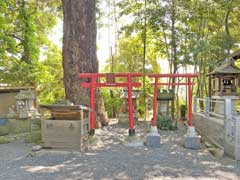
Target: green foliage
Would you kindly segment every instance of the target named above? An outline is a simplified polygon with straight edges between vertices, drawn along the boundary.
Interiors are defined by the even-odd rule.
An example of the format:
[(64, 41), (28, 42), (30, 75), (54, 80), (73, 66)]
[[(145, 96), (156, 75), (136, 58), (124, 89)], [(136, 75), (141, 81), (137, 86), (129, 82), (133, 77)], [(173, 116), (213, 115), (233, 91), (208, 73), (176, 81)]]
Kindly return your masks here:
[(28, 133), (25, 138), (25, 142), (28, 143), (34, 143), (38, 144), (42, 142), (42, 140), (41, 131), (33, 131), (29, 133)]
[(40, 99), (44, 102), (48, 102), (59, 97), (63, 98), (63, 93), (61, 59), (61, 51), (56, 48), (48, 39), (48, 36), (52, 29), (57, 23), (57, 17), (61, 18), (61, 0), (51, 0), (47, 1), (39, 0), (38, 1), (32, 0), (21, 0), (17, 1), (11, 0), (4, 0), (0, 2), (0, 83), (5, 83), (9, 85), (24, 86), (32, 86), (36, 88), (37, 92), (40, 96)]
[[(140, 34), (136, 35), (130, 36), (129, 37), (125, 37), (119, 40), (119, 53), (114, 57), (113, 68), (114, 66), (113, 71), (116, 72), (142, 72), (143, 70), (143, 47), (142, 40)], [(149, 54), (153, 51), (151, 51), (151, 47), (149, 46), (147, 58), (145, 67), (147, 72), (159, 72), (159, 67), (157, 64), (156, 58), (155, 54)], [(104, 70), (110, 72), (110, 68), (112, 59), (111, 58), (107, 60), (107, 64)]]
[(120, 100), (120, 91), (115, 89), (116, 90), (102, 89), (102, 91), (101, 91), (103, 96), (105, 108), (107, 112), (109, 117), (114, 117), (114, 113), (118, 113), (123, 102), (121, 98)]
[(43, 69), (40, 73), (36, 74), (38, 78), (38, 83), (39, 83), (38, 87), (39, 95), (38, 97), (41, 101), (41, 103), (52, 103), (57, 99), (63, 99), (64, 97), (63, 75), (62, 64), (62, 60), (61, 51), (54, 45), (52, 45), (49, 50), (44, 53), (44, 57), (45, 57), (40, 63), (40, 69)]
[[(201, 1), (197, 0), (190, 1), (180, 0), (154, 0), (150, 1), (147, 1), (146, 13), (147, 19), (147, 34), (148, 46), (151, 46), (151, 54), (157, 58), (169, 60), (170, 68), (169, 72), (177, 72), (180, 67), (187, 68), (187, 65), (191, 65), (202, 75), (198, 80), (198, 86), (196, 91), (197, 95), (201, 97), (208, 94), (207, 78), (205, 75), (214, 69), (217, 62), (226, 59), (232, 51), (239, 49), (240, 40), (239, 31), (240, 25), (237, 20), (240, 18), (240, 6), (238, 1), (209, 1), (205, 0)], [(120, 11), (120, 18), (126, 19), (126, 16), (130, 18), (131, 17), (132, 22), (124, 26), (121, 30), (121, 34), (123, 34), (127, 37), (134, 36), (143, 32), (144, 23), (144, 0), (134, 1), (130, 1), (120, 0), (118, 4)], [(148, 50), (146, 54), (150, 54)]]
[(158, 129), (165, 130), (177, 130), (177, 122), (172, 122), (174, 121), (170, 118), (172, 117), (159, 115), (157, 117), (157, 125)]
[[(113, 72), (117, 73), (118, 72), (143, 72), (143, 45), (142, 41), (141, 34), (136, 34), (138, 35), (128, 36), (130, 37), (125, 37), (119, 40), (119, 48), (118, 53), (114, 58), (113, 67)], [(157, 62), (157, 58), (155, 53), (153, 52), (152, 47), (150, 41), (148, 41), (149, 46), (147, 46), (147, 52), (148, 52), (145, 65), (146, 71), (146, 73), (154, 73), (152, 72), (158, 73), (159, 71), (159, 66)], [(143, 93), (141, 93), (141, 96), (139, 100), (138, 113), (139, 111), (140, 116), (142, 116), (144, 111), (144, 103), (145, 105)], [(145, 87), (146, 91), (146, 95), (152, 93), (152, 89), (150, 79), (146, 78), (145, 83), (146, 81), (146, 85)], [(107, 60), (107, 63), (105, 68), (105, 72), (110, 72), (111, 66), (111, 58)], [(138, 81), (142, 82), (142, 78), (139, 78)]]
[(0, 144), (8, 144), (10, 141), (11, 140), (7, 137), (9, 136), (0, 136)]
[(187, 110), (187, 106), (185, 105), (181, 105), (180, 108), (180, 117), (184, 119), (183, 120), (186, 118)]

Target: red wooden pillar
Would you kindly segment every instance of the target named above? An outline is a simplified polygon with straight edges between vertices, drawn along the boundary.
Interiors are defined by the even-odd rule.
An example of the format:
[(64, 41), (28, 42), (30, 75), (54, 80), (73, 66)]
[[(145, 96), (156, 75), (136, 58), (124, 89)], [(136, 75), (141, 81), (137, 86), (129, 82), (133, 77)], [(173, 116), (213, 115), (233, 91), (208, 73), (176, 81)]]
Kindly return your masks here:
[(94, 76), (92, 76), (90, 84), (90, 106), (91, 110), (90, 115), (90, 135), (94, 135), (95, 133), (95, 119), (94, 121), (95, 115), (95, 110), (94, 112), (95, 106), (95, 100), (94, 102), (95, 96), (95, 89), (96, 77)]
[(152, 126), (155, 127), (156, 126), (157, 116), (157, 103), (158, 89), (158, 77), (155, 77), (154, 90), (154, 96), (153, 109), (153, 113)]
[(131, 75), (129, 75), (127, 76), (128, 80), (128, 97), (129, 113), (129, 136), (131, 136), (135, 135), (134, 121), (133, 114), (133, 108), (132, 93), (132, 79)]
[(188, 104), (189, 108), (188, 106), (189, 112), (188, 110), (189, 114), (189, 126), (192, 126), (192, 90), (191, 81), (191, 77), (189, 77), (188, 80), (188, 99), (189, 103)]

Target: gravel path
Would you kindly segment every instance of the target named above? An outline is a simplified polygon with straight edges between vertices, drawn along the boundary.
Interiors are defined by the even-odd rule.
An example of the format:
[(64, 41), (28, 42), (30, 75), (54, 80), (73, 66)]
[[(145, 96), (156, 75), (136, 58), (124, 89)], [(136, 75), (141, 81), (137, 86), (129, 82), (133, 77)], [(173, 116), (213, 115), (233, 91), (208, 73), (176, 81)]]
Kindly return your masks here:
[[(43, 150), (33, 157), (29, 155), (31, 146), (19, 141), (5, 145), (0, 145), (0, 180), (54, 180), (101, 179), (105, 180), (112, 179), (162, 179), (166, 180), (173, 179), (179, 179), (186, 180), (195, 179), (199, 180), (208, 179), (235, 180), (240, 180), (240, 166), (234, 161), (226, 157), (220, 159), (213, 157), (204, 147), (200, 150), (189, 150), (182, 147), (182, 139), (184, 132), (180, 130), (173, 132), (160, 132), (162, 140), (162, 147), (156, 149), (144, 147), (133, 148), (124, 146), (123, 143), (127, 136), (128, 132), (127, 127), (122, 127), (116, 124), (107, 128), (99, 130), (96, 133), (100, 139), (88, 152), (82, 153), (78, 152), (50, 151)], [(145, 135), (147, 128), (143, 125), (136, 126), (136, 133), (141, 136)]]

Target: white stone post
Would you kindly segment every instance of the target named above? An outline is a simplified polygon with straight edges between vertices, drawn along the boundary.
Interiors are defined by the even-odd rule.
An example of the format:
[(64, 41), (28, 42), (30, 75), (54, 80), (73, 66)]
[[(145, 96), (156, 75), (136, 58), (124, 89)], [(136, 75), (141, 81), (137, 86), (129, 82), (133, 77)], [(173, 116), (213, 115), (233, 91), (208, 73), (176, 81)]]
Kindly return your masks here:
[(197, 96), (194, 96), (193, 108), (193, 112), (197, 112)]
[(232, 115), (232, 106), (231, 99), (225, 99), (225, 100), (224, 104), (225, 102), (224, 106), (225, 114), (225, 118), (226, 120), (231, 119)]
[(225, 137), (228, 142), (230, 136), (231, 138), (233, 133), (232, 124), (232, 120), (231, 105), (231, 99), (225, 99), (224, 104), (224, 113), (225, 119), (224, 119), (225, 135), (227, 137)]
[(235, 135), (235, 160), (240, 161), (240, 117), (238, 116), (234, 119), (236, 120)]
[(209, 116), (210, 112), (210, 99), (211, 98), (207, 97), (205, 99), (205, 116)]

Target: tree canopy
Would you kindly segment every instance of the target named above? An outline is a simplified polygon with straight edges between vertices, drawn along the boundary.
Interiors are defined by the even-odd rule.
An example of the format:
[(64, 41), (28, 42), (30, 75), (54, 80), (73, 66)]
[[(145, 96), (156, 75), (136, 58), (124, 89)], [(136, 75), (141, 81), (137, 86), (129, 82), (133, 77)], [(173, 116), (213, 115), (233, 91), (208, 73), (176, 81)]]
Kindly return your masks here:
[(0, 83), (5, 83), (9, 85), (17, 85), (34, 86), (43, 101), (53, 101), (54, 99), (63, 97), (62, 73), (61, 60), (61, 52), (56, 45), (49, 40), (49, 35), (53, 28), (57, 23), (59, 18), (61, 18), (61, 3), (57, 0), (52, 0), (48, 1), (40, 0), (37, 1), (33, 0), (4, 0), (0, 2), (0, 79)]
[[(193, 0), (189, 1), (181, 0), (139, 0), (135, 1), (129, 0), (106, 0), (102, 1), (97, 1), (97, 31), (104, 27), (111, 27), (115, 32), (109, 36), (114, 36), (116, 40), (112, 46), (115, 50), (106, 61), (105, 72), (125, 72), (129, 71), (134, 72), (142, 72), (144, 67), (147, 72), (160, 72), (162, 68), (160, 61), (164, 60), (169, 62), (169, 73), (176, 73), (182, 71), (192, 71), (199, 72), (202, 76), (198, 79), (197, 96), (203, 96), (208, 94), (206, 74), (212, 70), (217, 63), (227, 58), (231, 53), (240, 48), (240, 38), (239, 34), (240, 24), (240, 4), (238, 0), (222, 0), (218, 1), (202, 0)], [(39, 94), (41, 100), (45, 102), (52, 102), (54, 99), (63, 98), (64, 94), (61, 49), (49, 38), (53, 29), (58, 23), (62, 21), (62, 4), (60, 0), (2, 0), (0, 3), (0, 84), (5, 83), (11, 85), (25, 85), (34, 86)], [(146, 43), (146, 52), (144, 57), (144, 40)], [(108, 22), (103, 22), (104, 17), (108, 19)], [(145, 59), (145, 65), (143, 65)]]

